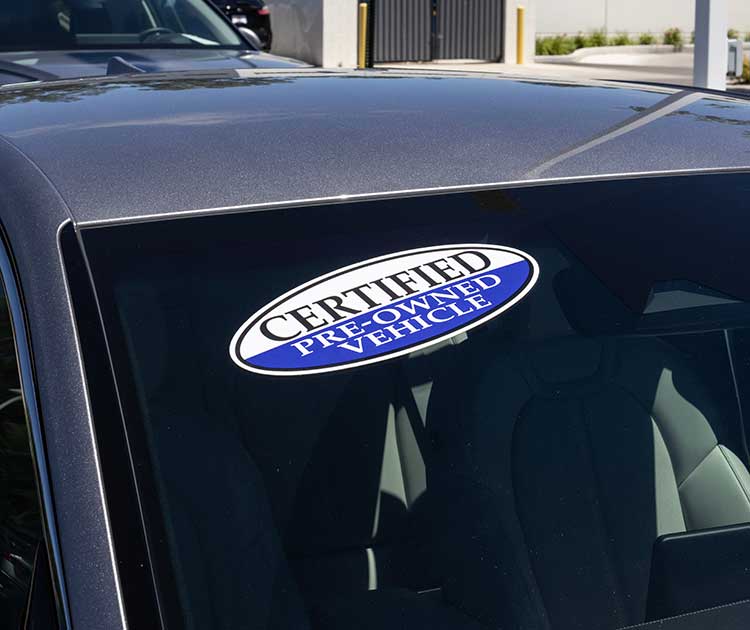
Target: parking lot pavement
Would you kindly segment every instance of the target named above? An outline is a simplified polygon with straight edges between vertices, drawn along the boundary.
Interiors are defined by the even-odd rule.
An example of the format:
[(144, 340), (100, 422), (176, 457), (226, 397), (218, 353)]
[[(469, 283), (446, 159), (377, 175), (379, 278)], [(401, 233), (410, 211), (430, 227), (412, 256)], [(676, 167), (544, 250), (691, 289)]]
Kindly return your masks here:
[(481, 62), (469, 60), (444, 60), (431, 62), (382, 64), (389, 67), (431, 69), (485, 72), (496, 72), (512, 76), (530, 76), (577, 80), (586, 79), (594, 79), (664, 83), (680, 85), (692, 85), (693, 54), (688, 52), (661, 54), (613, 54), (591, 55), (583, 59), (569, 63), (532, 63), (520, 65)]

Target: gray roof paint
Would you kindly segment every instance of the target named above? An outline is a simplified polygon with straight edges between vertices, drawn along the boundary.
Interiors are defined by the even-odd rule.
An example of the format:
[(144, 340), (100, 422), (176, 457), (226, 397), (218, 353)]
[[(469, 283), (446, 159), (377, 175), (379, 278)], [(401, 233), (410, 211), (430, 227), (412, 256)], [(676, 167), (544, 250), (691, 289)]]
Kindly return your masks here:
[(667, 171), (750, 167), (750, 103), (741, 99), (660, 87), (598, 83), (554, 83), (489, 75), (388, 71), (338, 72), (291, 70), (270, 72), (257, 71), (217, 74), (172, 74), (49, 83), (0, 89), (0, 134), (26, 154), (49, 178), (79, 223), (157, 216), (161, 214), (352, 195), (386, 194), (406, 190)]
[(28, 321), (28, 327), (44, 433), (55, 512), (65, 571), (64, 575), (74, 627), (122, 629), (116, 581), (98, 472), (91, 417), (82, 377), (82, 367), (58, 244), (58, 228), (68, 220), (69, 211), (57, 193), (36, 167), (5, 142), (0, 139), (0, 215), (3, 231), (8, 236), (10, 255), (15, 265)]

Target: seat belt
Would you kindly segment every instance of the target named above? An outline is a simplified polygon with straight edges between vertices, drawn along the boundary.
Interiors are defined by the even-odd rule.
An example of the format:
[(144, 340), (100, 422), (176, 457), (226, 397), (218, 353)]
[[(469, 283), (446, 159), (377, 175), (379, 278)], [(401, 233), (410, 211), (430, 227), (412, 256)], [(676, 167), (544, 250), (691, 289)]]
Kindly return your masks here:
[(430, 452), (429, 438), (426, 426), (426, 418), (423, 418), (418, 406), (412, 387), (407, 366), (407, 361), (402, 361), (398, 366), (396, 373), (396, 393), (398, 406), (404, 409), (416, 441), (417, 447), (423, 460), (427, 464), (427, 458)]
[(459, 343), (452, 343), (429, 354), (424, 354), (400, 361), (395, 370), (397, 402), (402, 406), (406, 413), (419, 450), (425, 465), (429, 468), (428, 460), (432, 452), (432, 446), (427, 424), (427, 407), (421, 414), (414, 392), (413, 382), (432, 385), (436, 376), (435, 366), (449, 358), (455, 358), (461, 347)]

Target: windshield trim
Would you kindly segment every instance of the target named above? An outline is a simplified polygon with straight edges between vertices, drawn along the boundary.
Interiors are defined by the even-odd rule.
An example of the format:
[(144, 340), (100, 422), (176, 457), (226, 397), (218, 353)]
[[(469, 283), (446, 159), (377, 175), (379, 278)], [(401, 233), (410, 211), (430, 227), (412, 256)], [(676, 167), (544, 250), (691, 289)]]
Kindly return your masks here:
[(243, 204), (239, 205), (214, 207), (92, 220), (75, 222), (80, 229), (92, 229), (120, 225), (124, 225), (207, 216), (266, 211), (310, 206), (340, 204), (358, 201), (371, 201), (497, 190), (501, 189), (535, 187), (603, 181), (633, 180), (651, 178), (750, 173), (750, 166), (718, 167), (619, 173), (504, 181), (500, 182), (458, 185), (366, 193), (346, 194)]

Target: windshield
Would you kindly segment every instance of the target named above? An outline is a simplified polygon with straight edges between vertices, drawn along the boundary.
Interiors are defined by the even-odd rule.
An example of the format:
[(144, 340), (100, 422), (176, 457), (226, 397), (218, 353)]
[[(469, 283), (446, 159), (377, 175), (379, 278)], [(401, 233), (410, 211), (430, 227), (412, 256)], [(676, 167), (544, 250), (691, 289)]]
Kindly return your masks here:
[(184, 47), (192, 48), (211, 47), (240, 47), (242, 43), (239, 37), (217, 12), (203, 0), (0, 0), (0, 50), (20, 50), (138, 48)]
[(743, 198), (747, 174), (611, 181), (271, 210), (81, 230), (107, 332), (162, 597), (180, 605), (170, 626), (189, 629), (359, 630), (514, 629), (615, 630), (669, 617), (675, 630), (711, 626), (683, 613), (720, 607), (750, 596), (750, 459), (747, 440), (750, 397), (750, 298), (747, 215)]

